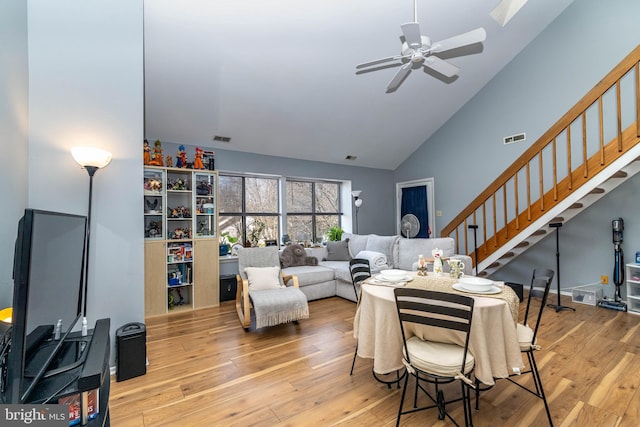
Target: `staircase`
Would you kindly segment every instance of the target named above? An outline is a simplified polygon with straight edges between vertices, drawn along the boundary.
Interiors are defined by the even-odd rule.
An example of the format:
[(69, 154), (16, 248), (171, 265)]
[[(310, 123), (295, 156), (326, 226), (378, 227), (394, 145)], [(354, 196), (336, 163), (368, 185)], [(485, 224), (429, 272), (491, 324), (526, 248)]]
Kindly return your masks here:
[(443, 229), (441, 235), (455, 238), (458, 253), (467, 253), (473, 260), (479, 275), (487, 276), (498, 270), (527, 249), (557, 229), (549, 227), (549, 223), (566, 222), (640, 171), (640, 44), (510, 166)]

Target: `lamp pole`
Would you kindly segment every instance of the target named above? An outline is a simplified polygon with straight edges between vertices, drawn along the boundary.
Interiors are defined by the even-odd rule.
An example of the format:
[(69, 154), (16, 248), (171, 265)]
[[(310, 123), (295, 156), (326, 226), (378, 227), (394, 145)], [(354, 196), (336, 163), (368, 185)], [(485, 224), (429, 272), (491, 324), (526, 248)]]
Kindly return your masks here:
[(85, 166), (90, 178), (89, 186), (88, 211), (86, 227), (86, 247), (84, 263), (84, 272), (83, 287), (84, 291), (83, 298), (83, 315), (86, 319), (88, 284), (89, 261), (90, 245), (91, 221), (92, 215), (92, 196), (93, 178), (96, 172), (99, 168), (95, 166)]
[(87, 217), (85, 232), (85, 249), (83, 263), (83, 303), (82, 311), (83, 315), (83, 327), (86, 322), (88, 294), (88, 281), (91, 225), (92, 213), (92, 204), (93, 178), (98, 169), (105, 167), (110, 163), (112, 156), (110, 152), (98, 148), (88, 147), (75, 147), (71, 149), (71, 153), (75, 161), (86, 170), (90, 178), (89, 185), (89, 195)]
[(556, 275), (557, 285), (557, 304), (547, 304), (547, 306), (553, 308), (558, 312), (562, 310), (570, 310), (575, 311), (575, 309), (571, 307), (561, 305), (561, 300), (560, 287), (561, 289), (560, 280), (560, 263), (559, 240), (559, 230), (564, 223), (560, 222), (548, 224), (550, 228), (556, 228), (556, 267), (557, 271)]
[(358, 234), (358, 211), (361, 206), (362, 206), (363, 200), (359, 197), (362, 191), (360, 190), (355, 190), (351, 192), (354, 199), (355, 211), (355, 234)]

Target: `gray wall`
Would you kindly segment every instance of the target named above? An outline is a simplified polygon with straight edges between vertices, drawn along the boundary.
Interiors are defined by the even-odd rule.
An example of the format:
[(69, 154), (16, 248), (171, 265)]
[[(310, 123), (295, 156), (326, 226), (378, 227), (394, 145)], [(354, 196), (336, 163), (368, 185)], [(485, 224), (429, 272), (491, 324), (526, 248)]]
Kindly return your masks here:
[[(351, 181), (353, 190), (362, 190), (363, 204), (358, 213), (358, 230), (360, 234), (373, 233), (384, 235), (395, 235), (394, 206), (388, 200), (394, 200), (395, 184), (392, 171), (371, 168), (355, 167), (312, 161), (296, 160), (283, 157), (270, 156), (227, 150), (215, 149), (215, 166), (218, 170), (230, 172), (243, 172), (271, 174), (292, 177), (333, 179)], [(175, 164), (175, 156), (178, 145), (170, 142), (163, 142), (164, 155), (173, 155)], [(185, 144), (188, 159), (192, 162), (194, 148)], [(203, 146), (200, 148), (211, 149)]]
[[(576, 0), (538, 37), (395, 172), (395, 181), (418, 178), (425, 172), (435, 178), (437, 208), (444, 215), (436, 220), (438, 231), (445, 225), (604, 76), (640, 42), (640, 26), (636, 23), (640, 12), (640, 2), (629, 0), (614, 0), (607, 2), (595, 0)], [(634, 178), (624, 186), (601, 200), (587, 212), (573, 219), (561, 231), (562, 287), (598, 282), (601, 275), (611, 275), (613, 267), (613, 249), (611, 241), (611, 220), (620, 216), (625, 219), (626, 231), (624, 248), (629, 255), (640, 247), (640, 227), (634, 227), (633, 216), (640, 206), (640, 198), (631, 196), (640, 179)], [(543, 266), (555, 268), (555, 237), (549, 237), (495, 274), (495, 278), (522, 282), (528, 279), (532, 267)], [(502, 137), (526, 131), (527, 142), (503, 146)], [(604, 287), (606, 294), (613, 295), (613, 286)], [(442, 160), (456, 158), (455, 167)]]
[(0, 185), (0, 197), (3, 207), (0, 217), (0, 309), (11, 306), (13, 285), (12, 275), (14, 248), (18, 221), (27, 205), (28, 184), (27, 167), (28, 83), (27, 74), (27, 0), (17, 0), (8, 2), (0, 2), (0, 38), (2, 45), (0, 52), (0, 85), (2, 92), (0, 99), (0, 145), (6, 154), (0, 173), (3, 177), (4, 185)]
[[(70, 149), (75, 146), (98, 146), (113, 153), (111, 165), (95, 174), (88, 304), (88, 320), (91, 327), (98, 318), (111, 317), (112, 335), (116, 328), (127, 322), (144, 320), (144, 306), (142, 192), (142, 152), (131, 147), (138, 147), (143, 136), (142, 0), (102, 0), (93, 2), (30, 0), (3, 3), (0, 7), (0, 30), (3, 36), (2, 64), (0, 80), (5, 88), (0, 105), (2, 141), (6, 156), (1, 171), (3, 199), (13, 201), (0, 217), (0, 257), (3, 263), (0, 272), (0, 301), (11, 301), (11, 269), (5, 264), (12, 261), (18, 218), (25, 207), (82, 214), (87, 214), (89, 177), (72, 159)], [(4, 49), (5, 31), (11, 40), (9, 51)]]

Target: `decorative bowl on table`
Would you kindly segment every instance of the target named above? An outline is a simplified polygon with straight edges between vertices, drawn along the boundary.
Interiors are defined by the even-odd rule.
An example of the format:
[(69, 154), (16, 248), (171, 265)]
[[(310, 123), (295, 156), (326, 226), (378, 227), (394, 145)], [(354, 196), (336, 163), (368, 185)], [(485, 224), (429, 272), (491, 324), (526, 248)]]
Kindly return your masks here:
[(463, 276), (456, 280), (463, 286), (463, 287), (471, 291), (476, 291), (483, 292), (490, 291), (495, 283), (488, 279), (472, 276)]

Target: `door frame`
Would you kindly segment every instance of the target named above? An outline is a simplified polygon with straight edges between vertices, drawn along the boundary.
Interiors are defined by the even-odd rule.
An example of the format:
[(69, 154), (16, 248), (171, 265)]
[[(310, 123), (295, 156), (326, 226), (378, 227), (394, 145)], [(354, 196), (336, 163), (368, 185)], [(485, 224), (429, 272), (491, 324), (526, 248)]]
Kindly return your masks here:
[(404, 188), (424, 186), (426, 187), (427, 201), (427, 207), (429, 219), (429, 223), (428, 225), (431, 231), (430, 237), (433, 238), (437, 235), (435, 224), (435, 198), (434, 187), (435, 189), (434, 177), (429, 178), (400, 182), (396, 183), (396, 234), (401, 235), (401, 205), (402, 189)]

